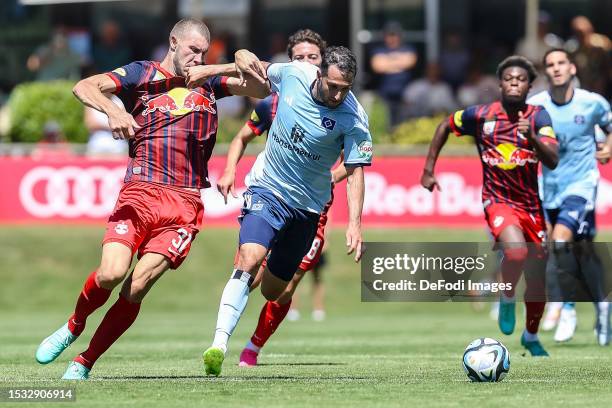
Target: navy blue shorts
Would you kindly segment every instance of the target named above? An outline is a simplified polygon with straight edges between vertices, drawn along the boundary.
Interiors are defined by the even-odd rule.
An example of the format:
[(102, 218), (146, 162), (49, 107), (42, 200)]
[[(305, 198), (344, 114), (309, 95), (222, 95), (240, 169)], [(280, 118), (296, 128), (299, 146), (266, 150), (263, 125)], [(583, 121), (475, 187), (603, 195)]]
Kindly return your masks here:
[(244, 194), (244, 205), (242, 209), (240, 218), (241, 224), (239, 235), (239, 245), (247, 243), (254, 243), (259, 244), (271, 251), (267, 261), (267, 267), (273, 275), (285, 281), (290, 281), (293, 277), (305, 254), (309, 251), (316, 233), (319, 219), (319, 214), (291, 207), (269, 190), (257, 187), (251, 187)]
[(571, 195), (564, 200), (560, 208), (556, 209), (546, 209), (546, 219), (553, 225), (560, 224), (565, 226), (572, 231), (576, 241), (585, 240), (592, 240), (596, 233), (594, 206), (589, 204), (583, 197)]

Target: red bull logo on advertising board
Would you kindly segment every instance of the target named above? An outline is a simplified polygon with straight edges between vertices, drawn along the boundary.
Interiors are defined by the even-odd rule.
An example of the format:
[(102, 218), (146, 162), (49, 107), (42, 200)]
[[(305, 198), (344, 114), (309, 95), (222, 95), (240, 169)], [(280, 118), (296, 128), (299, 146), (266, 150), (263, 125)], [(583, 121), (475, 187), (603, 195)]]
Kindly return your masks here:
[(168, 113), (173, 116), (181, 116), (191, 112), (207, 111), (213, 114), (217, 114), (213, 105), (216, 103), (213, 93), (207, 96), (199, 92), (185, 88), (174, 88), (168, 92), (157, 96), (152, 97), (145, 95), (141, 97), (145, 108), (141, 114), (145, 116), (156, 111), (163, 113)]
[(518, 166), (524, 166), (528, 163), (538, 163), (538, 160), (534, 151), (518, 147), (510, 143), (504, 143), (493, 148), (485, 150), (481, 153), (482, 161), (487, 164), (498, 167), (504, 170), (511, 170)]

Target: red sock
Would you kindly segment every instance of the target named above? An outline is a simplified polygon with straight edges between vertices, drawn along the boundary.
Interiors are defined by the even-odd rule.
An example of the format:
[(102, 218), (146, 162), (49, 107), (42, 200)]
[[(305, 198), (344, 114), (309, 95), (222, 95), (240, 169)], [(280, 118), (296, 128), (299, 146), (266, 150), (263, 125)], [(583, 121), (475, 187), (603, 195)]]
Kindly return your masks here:
[(79, 336), (82, 332), (84, 330), (87, 317), (106, 302), (111, 294), (112, 290), (107, 289), (100, 287), (96, 281), (96, 271), (93, 271), (88, 277), (78, 298), (74, 313), (68, 320), (68, 327), (72, 334)]
[(513, 297), (515, 293), (515, 288), (523, 271), (527, 256), (527, 248), (509, 248), (504, 250), (504, 257), (501, 263), (501, 269), (502, 279), (504, 283), (511, 283), (511, 289), (503, 291), (506, 297)]
[(275, 331), (286, 316), (290, 308), (291, 302), (290, 300), (287, 304), (280, 304), (269, 300), (262, 308), (256, 330), (251, 338), (251, 342), (258, 347), (263, 347), (270, 337)]
[(89, 344), (89, 348), (74, 359), (74, 361), (78, 362), (89, 368), (93, 366), (98, 358), (129, 328), (136, 319), (140, 309), (140, 303), (131, 303), (121, 295), (115, 303), (109, 310), (100, 324)]
[(542, 317), (545, 306), (545, 302), (525, 302), (526, 308), (526, 328), (528, 332), (534, 334), (538, 332), (540, 321)]

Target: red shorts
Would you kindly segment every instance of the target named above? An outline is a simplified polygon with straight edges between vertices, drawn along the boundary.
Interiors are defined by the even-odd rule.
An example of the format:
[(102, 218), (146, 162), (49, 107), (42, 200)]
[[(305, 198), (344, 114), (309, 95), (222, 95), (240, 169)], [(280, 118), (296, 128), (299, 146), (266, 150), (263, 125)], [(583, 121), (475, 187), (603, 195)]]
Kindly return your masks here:
[(530, 213), (520, 209), (501, 203), (494, 203), (485, 208), (485, 217), (492, 233), (497, 241), (499, 236), (504, 229), (511, 225), (518, 226), (523, 232), (526, 242), (543, 243), (546, 239), (546, 228), (544, 218), (541, 213)]
[(146, 253), (158, 253), (163, 255), (171, 261), (171, 269), (177, 269), (187, 256), (192, 242), (199, 231), (202, 221), (204, 209), (199, 192), (192, 191), (172, 186), (137, 181), (127, 183), (122, 187), (114, 209), (108, 220), (103, 243), (114, 242), (121, 243), (131, 248), (133, 255), (137, 250), (139, 258)]

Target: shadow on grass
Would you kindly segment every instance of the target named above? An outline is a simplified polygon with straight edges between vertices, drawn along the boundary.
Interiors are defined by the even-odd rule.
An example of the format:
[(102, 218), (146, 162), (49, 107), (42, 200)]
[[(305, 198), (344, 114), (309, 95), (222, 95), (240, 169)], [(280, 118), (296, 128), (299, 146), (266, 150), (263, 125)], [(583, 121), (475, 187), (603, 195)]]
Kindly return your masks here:
[(96, 379), (107, 380), (154, 380), (177, 379), (177, 380), (184, 379), (206, 379), (210, 377), (203, 375), (187, 375), (183, 376), (177, 375), (159, 375), (157, 376), (106, 376), (96, 377)]
[(345, 363), (325, 362), (305, 362), (303, 363), (258, 363), (257, 366), (345, 366), (349, 364)]
[(262, 376), (223, 376), (219, 377), (200, 375), (188, 375), (184, 376), (174, 375), (160, 375), (158, 376), (105, 376), (95, 378), (101, 380), (137, 381), (142, 380), (195, 380), (218, 381), (260, 381), (277, 380), (300, 381), (331, 381), (346, 380), (350, 381), (359, 380), (368, 380), (367, 377), (348, 376), (334, 377), (315, 377), (274, 375)]

